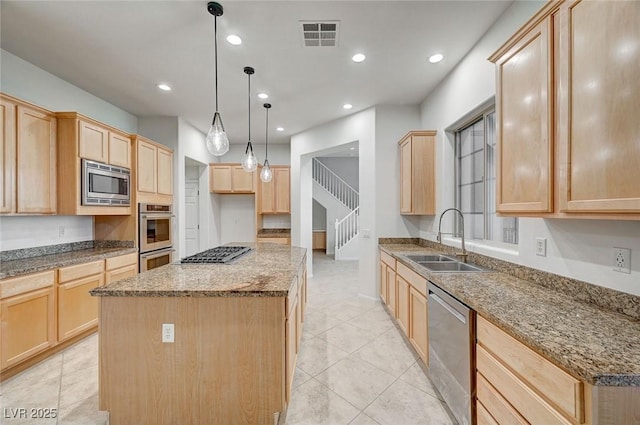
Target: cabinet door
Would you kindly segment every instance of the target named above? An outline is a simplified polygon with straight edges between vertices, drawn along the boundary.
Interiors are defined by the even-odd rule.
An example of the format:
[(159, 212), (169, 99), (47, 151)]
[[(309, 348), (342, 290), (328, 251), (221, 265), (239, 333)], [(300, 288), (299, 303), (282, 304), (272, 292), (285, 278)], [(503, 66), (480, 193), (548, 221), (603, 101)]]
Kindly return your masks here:
[(173, 184), (173, 153), (164, 149), (158, 148), (157, 153), (158, 157), (157, 160), (157, 193), (167, 195), (173, 195), (172, 182)]
[(232, 167), (232, 188), (233, 192), (239, 192), (254, 193), (254, 178), (255, 172), (250, 173), (245, 171), (240, 165)]
[(534, 28), (497, 61), (496, 103), (498, 152), (497, 173), (497, 211), (506, 213), (519, 212), (551, 212), (553, 208), (552, 197), (552, 165), (553, 146), (552, 139), (552, 67), (550, 37), (550, 17)]
[(400, 327), (406, 335), (409, 335), (409, 285), (407, 281), (403, 279), (400, 275), (396, 275), (397, 289), (397, 315), (398, 323)]
[(135, 276), (138, 272), (138, 268), (137, 264), (133, 264), (128, 266), (113, 270), (105, 272), (105, 285), (109, 284), (128, 277)]
[(637, 44), (640, 39), (640, 3), (635, 1), (627, 2), (611, 2), (569, 1), (561, 5), (558, 54), (559, 60), (558, 114), (560, 190), (560, 212), (612, 212), (635, 213), (640, 212), (640, 122), (638, 115), (640, 104), (640, 51)]
[(409, 136), (400, 146), (400, 196), (401, 200), (400, 211), (402, 213), (412, 213), (412, 160), (411, 137)]
[(297, 329), (296, 331), (297, 322), (295, 313), (298, 307), (294, 307), (289, 317), (287, 318), (285, 327), (286, 363), (285, 385), (286, 387), (286, 401), (289, 402), (291, 397), (291, 388), (295, 371), (296, 357), (296, 343)]
[(210, 164), (210, 191), (217, 193), (228, 193), (232, 191), (231, 166), (227, 165), (220, 165)]
[(16, 105), (4, 99), (0, 99), (0, 137), (0, 164), (2, 168), (0, 171), (0, 213), (6, 213), (15, 212), (16, 167)]
[(271, 181), (266, 183), (261, 181), (261, 192), (260, 197), (261, 213), (275, 213), (275, 174), (274, 177)]
[(274, 170), (275, 192), (275, 213), (290, 213), (290, 168), (278, 168)]
[(98, 298), (90, 296), (89, 291), (104, 284), (104, 274), (97, 274), (63, 284), (58, 285), (58, 340), (63, 341), (97, 325), (98, 321)]
[(138, 191), (144, 192), (155, 193), (157, 192), (157, 150), (156, 146), (138, 139), (137, 146), (137, 185)]
[(107, 129), (80, 120), (78, 124), (79, 126), (79, 157), (106, 163), (109, 161), (109, 133)]
[(22, 213), (55, 214), (56, 210), (56, 118), (48, 114), (18, 105), (17, 112), (17, 212)]
[(387, 301), (388, 284), (387, 277), (387, 268), (386, 264), (381, 261), (380, 262), (380, 298), (386, 305)]
[(55, 314), (54, 293), (53, 286), (5, 299), (0, 302), (1, 321), (2, 331), (0, 338), (1, 345), (0, 354), (0, 368), (4, 369), (14, 365), (46, 349), (55, 343)]
[(409, 296), (409, 312), (410, 317), (409, 332), (409, 339), (411, 343), (427, 366), (428, 364), (428, 306), (426, 297), (411, 286)]
[(389, 310), (393, 317), (397, 317), (396, 309), (397, 303), (397, 291), (396, 274), (394, 270), (389, 267), (388, 266), (386, 271), (387, 277), (387, 284), (388, 288), (387, 295), (387, 306)]
[(131, 168), (131, 141), (129, 137), (121, 135), (117, 133), (109, 132), (109, 151), (108, 160), (109, 164), (127, 168)]

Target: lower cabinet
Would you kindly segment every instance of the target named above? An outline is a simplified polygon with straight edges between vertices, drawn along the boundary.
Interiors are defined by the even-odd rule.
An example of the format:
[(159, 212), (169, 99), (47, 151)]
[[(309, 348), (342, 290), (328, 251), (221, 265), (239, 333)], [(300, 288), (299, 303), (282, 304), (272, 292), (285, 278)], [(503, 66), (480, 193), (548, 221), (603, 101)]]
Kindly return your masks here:
[(262, 243), (274, 243), (278, 244), (289, 245), (291, 244), (290, 239), (291, 238), (268, 237), (257, 237), (257, 242)]
[(290, 293), (285, 304), (287, 313), (285, 329), (285, 343), (286, 347), (285, 352), (285, 399), (288, 405), (291, 398), (291, 390), (294, 376), (297, 357), (300, 347), (305, 310), (306, 310), (307, 284), (307, 279), (306, 262), (304, 262), (298, 274), (298, 280), (297, 285)]
[(586, 411), (585, 384), (570, 375), (483, 318), (478, 315), (477, 322), (477, 336), (476, 359), (478, 390), (477, 397), (478, 402), (497, 423), (564, 425), (585, 423)]
[(426, 295), (426, 280), (418, 274), (383, 251), (380, 251), (380, 298), (386, 305), (391, 315), (396, 319), (399, 326), (407, 337), (409, 341), (426, 365), (428, 365), (428, 307)]
[(138, 273), (138, 253), (132, 253), (116, 257), (106, 259), (105, 266), (105, 280), (104, 284), (107, 285), (118, 280), (133, 276)]
[(6, 279), (2, 281), (2, 298), (0, 302), (0, 314), (2, 331), (0, 335), (0, 368), (4, 370), (17, 364), (45, 350), (54, 345), (56, 341), (55, 330), (55, 294), (54, 289), (55, 279), (52, 271)]
[[(88, 291), (104, 284), (104, 275), (103, 271), (104, 260), (77, 265), (59, 269), (58, 302), (58, 340), (63, 341), (81, 333), (97, 325), (98, 321), (98, 300), (90, 295)], [(73, 278), (68, 280), (68, 276)]]

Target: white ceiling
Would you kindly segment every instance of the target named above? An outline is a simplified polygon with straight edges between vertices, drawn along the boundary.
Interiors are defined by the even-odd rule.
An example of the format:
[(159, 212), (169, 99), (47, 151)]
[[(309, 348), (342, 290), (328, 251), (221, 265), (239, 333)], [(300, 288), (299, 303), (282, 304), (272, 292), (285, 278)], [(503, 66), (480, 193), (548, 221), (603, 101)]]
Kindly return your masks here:
[[(225, 14), (218, 19), (220, 109), (231, 143), (247, 143), (247, 77), (243, 72), (243, 66), (253, 66), (256, 72), (252, 79), (252, 141), (264, 142), (265, 120), (263, 101), (254, 96), (262, 90), (270, 95), (270, 142), (289, 143), (289, 136), (322, 123), (380, 104), (418, 104), (455, 65), (509, 5), (511, 1), (450, 1), (221, 1)], [(214, 22), (203, 1), (13, 1), (1, 0), (0, 44), (2, 48), (137, 116), (165, 115), (182, 117), (206, 133), (214, 111)], [(340, 20), (339, 47), (303, 47), (299, 20)], [(231, 46), (225, 39), (231, 33), (242, 36), (242, 46)], [(432, 65), (426, 60), (432, 53), (444, 53), (445, 60)], [(357, 51), (368, 56), (364, 63), (353, 63), (350, 58)], [(165, 81), (174, 88), (170, 93), (162, 92), (155, 85)], [(348, 112), (342, 108), (343, 103), (354, 104)], [(275, 126), (284, 126), (285, 132), (275, 132)]]

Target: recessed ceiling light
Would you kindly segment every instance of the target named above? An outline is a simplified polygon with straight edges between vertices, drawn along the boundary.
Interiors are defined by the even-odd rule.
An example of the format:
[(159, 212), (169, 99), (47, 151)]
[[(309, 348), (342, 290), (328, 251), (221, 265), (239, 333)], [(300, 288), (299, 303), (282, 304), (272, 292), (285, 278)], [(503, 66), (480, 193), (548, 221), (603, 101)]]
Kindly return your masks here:
[(349, 109), (350, 109), (354, 106), (351, 104), (347, 103), (343, 105), (343, 108), (348, 110)]
[(350, 147), (350, 150), (355, 150), (355, 147)]
[(258, 96), (260, 99), (267, 99), (269, 97), (268, 94), (264, 93), (259, 93)]
[(242, 39), (239, 36), (235, 35), (230, 35), (227, 38), (227, 40), (230, 44), (235, 45), (239, 45), (242, 43)]
[(283, 127), (277, 127), (276, 130), (281, 132), (285, 130), (284, 129)]
[(162, 83), (157, 85), (158, 88), (164, 91), (171, 91), (171, 87), (169, 85)]
[(352, 61), (356, 62), (357, 63), (363, 62), (366, 58), (366, 56), (365, 55), (361, 53), (358, 53), (353, 56), (352, 57)]
[(437, 63), (443, 60), (444, 56), (441, 54), (435, 54), (429, 57), (429, 62), (432, 63)]

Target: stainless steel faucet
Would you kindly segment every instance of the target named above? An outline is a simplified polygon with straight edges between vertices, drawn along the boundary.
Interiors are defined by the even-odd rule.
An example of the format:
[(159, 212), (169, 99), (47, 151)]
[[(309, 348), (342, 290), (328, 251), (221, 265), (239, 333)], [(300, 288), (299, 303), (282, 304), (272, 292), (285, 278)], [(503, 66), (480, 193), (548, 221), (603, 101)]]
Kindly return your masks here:
[(442, 245), (442, 234), (449, 234), (454, 235), (454, 233), (441, 233), (441, 225), (442, 219), (445, 213), (449, 211), (455, 211), (459, 214), (462, 219), (461, 226), (461, 239), (462, 253), (455, 253), (455, 255), (462, 258), (463, 262), (467, 263), (467, 258), (468, 254), (465, 248), (464, 227), (464, 215), (459, 209), (455, 208), (448, 208), (441, 213), (439, 220), (439, 224), (437, 237), (437, 241)]

